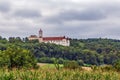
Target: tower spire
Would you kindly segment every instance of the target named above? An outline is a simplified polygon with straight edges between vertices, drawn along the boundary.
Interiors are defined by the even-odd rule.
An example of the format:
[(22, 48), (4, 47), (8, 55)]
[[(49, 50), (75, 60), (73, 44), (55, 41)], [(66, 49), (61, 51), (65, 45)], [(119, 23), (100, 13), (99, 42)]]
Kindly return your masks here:
[(39, 37), (42, 38), (43, 36), (43, 32), (41, 28), (39, 31)]

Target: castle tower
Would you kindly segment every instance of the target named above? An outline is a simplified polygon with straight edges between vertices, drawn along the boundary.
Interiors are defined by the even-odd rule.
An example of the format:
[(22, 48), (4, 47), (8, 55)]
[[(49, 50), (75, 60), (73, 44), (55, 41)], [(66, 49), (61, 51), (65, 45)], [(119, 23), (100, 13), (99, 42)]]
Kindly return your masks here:
[(43, 32), (40, 28), (39, 33), (39, 37), (42, 38), (43, 36)]

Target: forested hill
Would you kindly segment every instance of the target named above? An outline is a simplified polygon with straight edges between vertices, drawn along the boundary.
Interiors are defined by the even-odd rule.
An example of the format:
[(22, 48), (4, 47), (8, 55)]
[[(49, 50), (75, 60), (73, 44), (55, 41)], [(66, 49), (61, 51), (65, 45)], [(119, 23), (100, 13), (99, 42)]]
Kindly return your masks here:
[(88, 57), (90, 61), (94, 60), (93, 63), (94, 64), (97, 60), (97, 63), (102, 64), (111, 64), (115, 62), (116, 60), (120, 59), (120, 40), (112, 39), (106, 39), (98, 38), (100, 39), (95, 38), (93, 39), (78, 39), (80, 40), (76, 39), (71, 39), (71, 46), (77, 49), (79, 49), (77, 48), (81, 49), (84, 55), (86, 54), (88, 56), (84, 56), (86, 57), (82, 59), (85, 60), (86, 58), (86, 61)]
[(42, 62), (53, 63), (55, 59), (58, 59), (60, 64), (67, 60), (73, 60), (77, 61), (80, 65), (87, 64), (97, 65), (110, 64), (114, 63), (116, 60), (120, 59), (120, 40), (108, 39), (100, 39), (102, 38), (96, 39), (71, 39), (71, 46), (67, 47), (53, 44), (38, 43), (38, 40), (30, 41), (26, 38), (22, 39), (19, 37), (10, 37), (8, 40), (5, 38), (0, 37), (0, 50), (4, 50), (8, 47), (12, 45), (27, 49), (31, 51), (34, 55), (38, 61), (38, 62)]
[(119, 51), (120, 47), (120, 40), (112, 39), (104, 39), (98, 38), (100, 39), (95, 38), (93, 39), (78, 39), (80, 40), (76, 39), (71, 39), (71, 46), (76, 47), (80, 47), (78, 48), (93, 50), (97, 52), (97, 53), (101, 53), (105, 52), (106, 53), (110, 53), (112, 51)]

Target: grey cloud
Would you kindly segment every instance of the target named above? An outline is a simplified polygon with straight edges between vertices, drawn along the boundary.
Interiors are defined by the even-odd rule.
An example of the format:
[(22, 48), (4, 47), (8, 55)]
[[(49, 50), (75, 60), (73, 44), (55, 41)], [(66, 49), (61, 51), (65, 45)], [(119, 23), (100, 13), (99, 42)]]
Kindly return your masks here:
[(1, 2), (0, 5), (0, 12), (9, 12), (10, 10), (10, 6), (11, 8), (10, 3), (6, 2)]
[(56, 16), (50, 16), (52, 17), (48, 17), (44, 19), (43, 18), (43, 22), (44, 22), (48, 24), (62, 24), (64, 22)]
[(78, 21), (96, 21), (105, 20), (109, 17), (113, 16), (115, 17), (119, 17), (120, 15), (120, 7), (119, 3), (115, 3), (117, 2), (113, 3), (109, 3), (92, 5), (88, 5), (87, 7), (83, 7), (83, 10), (79, 10), (79, 8), (77, 8), (66, 10), (63, 9), (62, 12), (60, 12), (56, 15), (48, 17), (45, 19), (44, 20), (45, 22), (53, 24), (53, 23), (62, 24), (62, 22), (69, 21), (77, 20)]
[(110, 15), (118, 17), (119, 16), (120, 18), (120, 7), (119, 3), (115, 4), (112, 4), (106, 5), (102, 8), (106, 11), (107, 14), (105, 15), (109, 15), (112, 16)]
[(103, 11), (101, 10), (99, 10), (90, 8), (82, 11), (74, 10), (72, 10), (64, 11), (60, 13), (57, 15), (46, 18), (46, 20), (45, 21), (49, 23), (61, 23), (65, 21), (72, 21), (76, 20), (81, 21), (89, 21), (102, 20), (106, 18), (107, 18), (107, 17)]
[[(107, 38), (113, 38), (111, 37), (119, 39), (117, 38), (119, 38), (118, 34), (120, 33), (119, 31), (120, 27), (117, 27), (120, 25), (113, 24), (109, 24), (109, 22), (104, 23), (100, 22), (102, 23), (97, 23), (95, 20), (94, 24), (92, 21), (92, 23), (84, 22), (86, 23), (81, 23), (77, 25), (64, 25), (66, 24), (62, 25), (58, 25), (62, 27), (57, 27), (57, 29), (52, 31), (58, 31), (54, 34), (61, 34), (72, 37), (73, 38), (100, 38), (98, 37)], [(73, 22), (69, 23), (72, 24), (72, 23)]]
[[(120, 3), (116, 4), (115, 0), (110, 0), (114, 2), (112, 3), (109, 2), (111, 1), (106, 2), (106, 4), (104, 0), (103, 1), (99, 0), (103, 3), (99, 3), (99, 1), (97, 0), (88, 0), (82, 1), (84, 0), (80, 0), (77, 2), (73, 2), (77, 0), (62, 0), (58, 1), (54, 0), (6, 0), (12, 3), (10, 5), (8, 2), (0, 3), (0, 12), (5, 12), (4, 14), (0, 15), (1, 20), (0, 23), (0, 34), (4, 36), (28, 36), (32, 34), (38, 34), (39, 27), (40, 29), (41, 27), (44, 31), (44, 35), (47, 36), (63, 36), (63, 35), (74, 38), (83, 38), (102, 37), (108, 37), (112, 38), (117, 37), (115, 38), (119, 39), (120, 27), (119, 28), (120, 24), (119, 23), (120, 17), (118, 17), (120, 14)], [(41, 14), (42, 12), (42, 16)]]
[(18, 10), (13, 14), (17, 17), (28, 18), (37, 18), (41, 16), (42, 15), (38, 12), (40, 11), (32, 10), (24, 9), (22, 10)]
[(77, 11), (73, 10), (64, 12), (59, 15), (59, 19), (60, 18), (64, 20), (100, 20), (105, 18), (106, 17), (102, 12), (98, 10), (94, 10), (90, 9), (91, 10), (86, 9), (88, 10), (81, 11)]

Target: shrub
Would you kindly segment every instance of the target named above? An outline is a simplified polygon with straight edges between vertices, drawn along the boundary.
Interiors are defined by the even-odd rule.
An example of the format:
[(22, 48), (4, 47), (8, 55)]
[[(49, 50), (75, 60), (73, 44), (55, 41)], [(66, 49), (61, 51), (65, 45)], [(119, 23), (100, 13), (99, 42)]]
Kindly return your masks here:
[(113, 67), (118, 71), (120, 71), (120, 60), (116, 60), (118, 61), (114, 62)]
[(91, 69), (94, 71), (98, 71), (99, 69), (99, 67), (95, 65), (91, 66)]
[(55, 59), (54, 62), (55, 67), (58, 71), (60, 68), (59, 60), (57, 59)]
[(0, 66), (3, 67), (7, 66), (9, 68), (7, 69), (18, 68), (18, 69), (25, 68), (35, 68), (37, 65), (37, 61), (36, 60), (29, 50), (26, 50), (18, 47), (12, 46), (13, 47), (9, 47), (5, 50), (0, 52), (0, 64), (1, 62)]
[(114, 71), (113, 66), (109, 65), (104, 65), (106, 66), (102, 66), (101, 69), (103, 71), (113, 71), (113, 69)]
[(64, 64), (64, 68), (70, 69), (74, 69), (79, 68), (79, 64), (75, 61), (65, 61)]
[(83, 66), (84, 65), (84, 61), (83, 60), (79, 60), (77, 61), (80, 66)]

